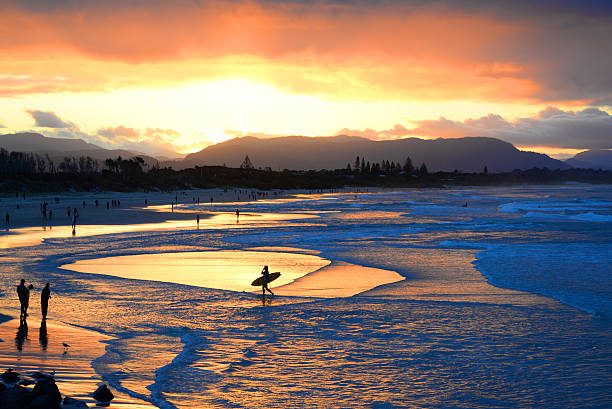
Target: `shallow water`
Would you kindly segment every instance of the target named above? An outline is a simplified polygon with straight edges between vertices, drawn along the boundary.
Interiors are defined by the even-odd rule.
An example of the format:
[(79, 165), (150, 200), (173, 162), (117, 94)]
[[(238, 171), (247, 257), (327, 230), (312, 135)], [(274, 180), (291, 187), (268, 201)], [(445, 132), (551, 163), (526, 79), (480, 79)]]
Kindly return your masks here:
[[(109, 382), (161, 407), (479, 407), (612, 407), (612, 339), (610, 326), (612, 225), (605, 217), (612, 214), (612, 189), (608, 186), (535, 187), (421, 190), (407, 190), (362, 194), (325, 194), (242, 205), (241, 212), (316, 214), (318, 218), (240, 228), (133, 232), (96, 237), (52, 238), (42, 245), (5, 250), (2, 260), (5, 278), (0, 302), (7, 306), (14, 304), (11, 296), (18, 277), (37, 282), (52, 281), (51, 316), (115, 336), (93, 367)], [(383, 285), (351, 297), (322, 298), (277, 296), (262, 306), (260, 295), (151, 281), (139, 281), (67, 271), (58, 266), (89, 259), (128, 255), (209, 250), (253, 250), (301, 254), (317, 253), (323, 259), (397, 272), (406, 279)], [(232, 205), (214, 205), (217, 211), (232, 212)]]

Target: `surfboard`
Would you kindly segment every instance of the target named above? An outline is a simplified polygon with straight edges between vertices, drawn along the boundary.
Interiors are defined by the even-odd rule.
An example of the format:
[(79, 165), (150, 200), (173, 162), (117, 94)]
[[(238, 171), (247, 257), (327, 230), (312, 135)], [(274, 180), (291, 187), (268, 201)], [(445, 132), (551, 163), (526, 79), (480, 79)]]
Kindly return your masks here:
[[(278, 278), (281, 274), (280, 272), (269, 273), (268, 283), (272, 282), (273, 281)], [(264, 277), (262, 276), (258, 278), (251, 283), (252, 286), (262, 286), (264, 281)]]

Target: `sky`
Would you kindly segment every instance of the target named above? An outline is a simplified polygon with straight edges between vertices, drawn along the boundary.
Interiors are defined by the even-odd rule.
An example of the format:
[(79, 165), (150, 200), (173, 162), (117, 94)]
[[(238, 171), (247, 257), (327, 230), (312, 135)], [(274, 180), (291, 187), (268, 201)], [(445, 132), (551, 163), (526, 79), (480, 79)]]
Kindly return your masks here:
[(587, 149), (612, 149), (612, 1), (528, 0), (441, 0), (321, 1), (239, 0), (212, 1), (106, 0), (0, 0), (0, 133), (31, 131), (54, 137), (80, 138), (107, 148), (123, 148), (163, 156), (197, 151), (211, 144), (246, 135), (265, 137), (288, 135), (323, 136), (349, 134), (375, 139), (485, 136), (503, 139), (525, 149), (566, 157)]

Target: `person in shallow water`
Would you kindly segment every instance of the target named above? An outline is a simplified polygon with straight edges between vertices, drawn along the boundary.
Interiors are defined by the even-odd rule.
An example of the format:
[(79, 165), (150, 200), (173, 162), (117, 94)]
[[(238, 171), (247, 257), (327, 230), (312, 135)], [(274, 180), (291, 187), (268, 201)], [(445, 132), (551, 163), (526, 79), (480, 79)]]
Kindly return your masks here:
[(48, 308), (48, 303), (50, 296), (50, 284), (48, 283), (47, 282), (41, 293), (41, 308), (43, 322), (46, 319)]
[(270, 294), (274, 295), (274, 294), (268, 287), (269, 278), (269, 274), (268, 265), (264, 266), (262, 271), (261, 273), (263, 277), (262, 292), (262, 297), (265, 297), (265, 291), (267, 290)]

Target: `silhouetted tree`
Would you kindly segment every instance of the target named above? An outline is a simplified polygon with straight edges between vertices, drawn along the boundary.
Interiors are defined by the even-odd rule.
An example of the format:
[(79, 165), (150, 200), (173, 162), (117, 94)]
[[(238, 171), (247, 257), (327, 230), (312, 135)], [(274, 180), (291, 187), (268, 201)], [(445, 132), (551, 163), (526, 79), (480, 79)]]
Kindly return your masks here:
[(241, 169), (253, 169), (254, 167), (248, 155), (246, 155), (241, 165), (240, 166)]
[(404, 163), (403, 170), (405, 172), (408, 174), (412, 174), (414, 172), (414, 168), (411, 160), (410, 157), (407, 157)]
[(426, 163), (422, 163), (421, 168), (420, 166), (419, 172), (420, 176), (426, 176), (428, 174), (428, 170), (425, 164)]
[(355, 160), (354, 167), (354, 168), (357, 173), (360, 169), (360, 159), (358, 155)]
[(488, 173), (488, 168), (485, 164), (483, 172), (486, 176)]

